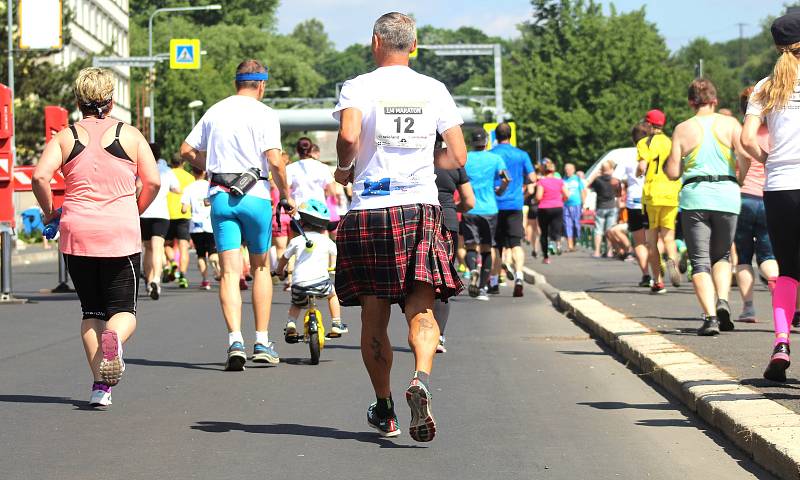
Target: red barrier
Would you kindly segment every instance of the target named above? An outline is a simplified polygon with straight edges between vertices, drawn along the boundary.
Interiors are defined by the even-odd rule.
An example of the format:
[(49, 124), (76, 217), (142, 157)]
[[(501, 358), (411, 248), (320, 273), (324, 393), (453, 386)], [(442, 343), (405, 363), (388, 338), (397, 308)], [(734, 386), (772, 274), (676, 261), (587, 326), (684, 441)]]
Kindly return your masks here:
[(11, 139), (13, 135), (12, 93), (10, 89), (4, 85), (0, 84), (0, 223), (10, 224), (11, 228), (15, 227), (15, 220), (13, 196), (14, 191), (13, 184), (14, 163), (11, 151)]

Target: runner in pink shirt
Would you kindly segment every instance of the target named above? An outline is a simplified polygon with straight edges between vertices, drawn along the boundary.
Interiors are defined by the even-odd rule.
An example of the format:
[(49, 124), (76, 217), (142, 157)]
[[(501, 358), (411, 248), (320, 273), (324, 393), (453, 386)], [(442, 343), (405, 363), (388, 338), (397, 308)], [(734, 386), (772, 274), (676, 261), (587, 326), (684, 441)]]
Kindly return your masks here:
[(543, 263), (550, 264), (548, 244), (550, 238), (560, 238), (562, 228), (564, 199), (569, 197), (569, 190), (562, 179), (555, 177), (556, 166), (551, 160), (547, 159), (544, 164), (545, 177), (538, 179), (536, 189), (536, 197), (538, 201), (538, 221), (541, 232), (540, 239), (543, 256)]
[[(80, 122), (58, 133), (45, 149), (34, 172), (33, 191), (45, 214), (45, 223), (53, 222), (60, 214), (60, 248), (81, 303), (83, 314), (81, 334), (86, 354), (94, 379), (90, 401), (91, 406), (106, 406), (111, 404), (111, 387), (119, 382), (125, 367), (122, 357), (122, 345), (135, 331), (141, 248), (139, 214), (147, 208), (158, 192), (160, 181), (158, 170), (147, 141), (136, 128), (107, 117), (114, 105), (113, 98), (114, 78), (109, 70), (88, 67), (80, 72), (74, 86), (77, 103), (84, 117)], [(66, 186), (64, 203), (61, 212), (54, 210), (50, 181), (58, 169), (63, 172)], [(137, 197), (137, 176), (142, 187)]]

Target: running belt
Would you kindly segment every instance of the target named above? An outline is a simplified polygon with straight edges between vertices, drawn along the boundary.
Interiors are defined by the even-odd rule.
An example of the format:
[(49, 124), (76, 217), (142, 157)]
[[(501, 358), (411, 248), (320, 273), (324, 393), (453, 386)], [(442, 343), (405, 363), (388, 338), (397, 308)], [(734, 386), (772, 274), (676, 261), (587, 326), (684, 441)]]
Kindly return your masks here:
[(695, 176), (684, 180), (682, 188), (688, 185), (693, 183), (708, 182), (719, 182), (730, 181), (738, 184), (738, 181), (736, 177), (729, 175), (709, 175), (707, 176)]

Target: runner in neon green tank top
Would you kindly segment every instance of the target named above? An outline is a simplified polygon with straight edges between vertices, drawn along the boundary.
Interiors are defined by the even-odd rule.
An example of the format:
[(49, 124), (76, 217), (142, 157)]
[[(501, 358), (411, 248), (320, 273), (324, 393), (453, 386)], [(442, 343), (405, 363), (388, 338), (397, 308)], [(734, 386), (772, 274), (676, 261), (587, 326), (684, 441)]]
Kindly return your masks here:
[(716, 114), (717, 98), (715, 87), (710, 81), (702, 78), (693, 81), (688, 90), (689, 103), (696, 112), (696, 116), (678, 125), (673, 134), (673, 147), (665, 168), (666, 174), (673, 180), (683, 176), (683, 188), (680, 195), (681, 221), (693, 270), (692, 281), (698, 299), (704, 312), (702, 316), (703, 324), (698, 330), (698, 335), (705, 336), (716, 335), (723, 331), (733, 330), (728, 301), (732, 274), (729, 258), (741, 202), (735, 171), (734, 150), (740, 158), (745, 158), (740, 142), (741, 126), (735, 118)]

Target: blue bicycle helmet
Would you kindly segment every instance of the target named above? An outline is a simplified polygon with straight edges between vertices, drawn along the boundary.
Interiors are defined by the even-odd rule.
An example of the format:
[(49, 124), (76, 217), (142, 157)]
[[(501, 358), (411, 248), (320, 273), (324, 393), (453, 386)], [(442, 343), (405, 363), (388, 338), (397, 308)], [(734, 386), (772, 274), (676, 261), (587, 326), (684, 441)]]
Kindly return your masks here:
[(301, 220), (306, 223), (321, 228), (326, 228), (330, 221), (330, 215), (327, 206), (319, 200), (314, 199), (310, 199), (299, 206), (298, 210)]

